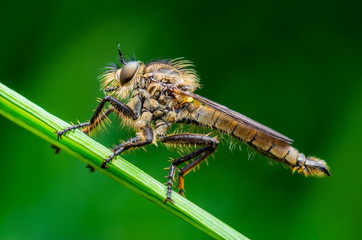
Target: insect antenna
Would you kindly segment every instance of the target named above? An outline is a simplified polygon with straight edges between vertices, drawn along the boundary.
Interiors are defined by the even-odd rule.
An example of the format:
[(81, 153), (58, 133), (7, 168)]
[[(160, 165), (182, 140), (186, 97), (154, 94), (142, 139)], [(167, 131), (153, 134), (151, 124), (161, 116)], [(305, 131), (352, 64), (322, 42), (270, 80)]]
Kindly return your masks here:
[(120, 60), (123, 65), (127, 64), (126, 63), (124, 59), (123, 55), (120, 49), (120, 44), (118, 44), (118, 51), (120, 56)]

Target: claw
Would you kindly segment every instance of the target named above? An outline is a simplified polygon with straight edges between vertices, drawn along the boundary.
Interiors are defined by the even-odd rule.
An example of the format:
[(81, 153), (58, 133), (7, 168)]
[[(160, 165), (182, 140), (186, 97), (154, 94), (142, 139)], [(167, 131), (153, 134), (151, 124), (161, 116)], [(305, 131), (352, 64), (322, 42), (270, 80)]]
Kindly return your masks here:
[(57, 134), (57, 138), (58, 142), (62, 137), (62, 135), (61, 131), (54, 132)]
[(183, 196), (184, 197), (185, 197), (184, 190), (182, 188), (180, 191), (179, 189), (179, 194)]
[(57, 139), (58, 141), (63, 138), (61, 137), (67, 132), (63, 130), (61, 131), (54, 132), (57, 134)]
[(106, 169), (110, 168), (107, 166), (107, 161), (103, 161), (102, 165), (101, 163), (101, 168)]
[(114, 157), (114, 155), (111, 155), (109, 158), (105, 159), (101, 165), (101, 169), (102, 168), (106, 169), (110, 167), (107, 166), (108, 163), (112, 162), (112, 161)]
[(171, 197), (166, 197), (163, 201), (163, 202), (165, 205), (168, 201), (172, 203), (173, 205), (174, 201)]

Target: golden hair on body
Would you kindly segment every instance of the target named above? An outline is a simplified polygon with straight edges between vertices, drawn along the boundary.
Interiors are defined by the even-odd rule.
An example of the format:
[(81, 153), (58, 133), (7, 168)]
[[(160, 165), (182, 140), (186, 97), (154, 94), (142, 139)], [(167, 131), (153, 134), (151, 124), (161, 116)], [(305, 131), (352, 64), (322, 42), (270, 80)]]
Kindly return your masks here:
[[(59, 139), (64, 134), (76, 128), (85, 128), (87, 133), (104, 120), (109, 113), (113, 112), (120, 116), (125, 125), (130, 126), (138, 132), (137, 136), (125, 141), (113, 148), (114, 154), (105, 159), (100, 167), (106, 168), (113, 158), (127, 150), (145, 146), (158, 141), (173, 146), (197, 146), (200, 147), (172, 161), (168, 176), (166, 201), (173, 201), (171, 197), (176, 167), (187, 164), (178, 171), (178, 185), (179, 193), (183, 195), (184, 187), (184, 176), (201, 163), (216, 150), (219, 140), (211, 134), (204, 134), (185, 132), (181, 133), (176, 131), (172, 134), (167, 133), (171, 126), (175, 124), (182, 125), (194, 125), (207, 129), (211, 128), (220, 133), (229, 135), (233, 138), (250, 146), (258, 152), (291, 168), (293, 172), (301, 173), (307, 176), (317, 176), (330, 175), (329, 169), (323, 160), (311, 156), (307, 157), (291, 146), (292, 140), (285, 136), (253, 120), (222, 105), (205, 98), (194, 93), (200, 86), (198, 77), (191, 62), (183, 59), (153, 61), (146, 64), (140, 61), (125, 61), (121, 52), (118, 48), (122, 67), (109, 67), (101, 77), (102, 86), (108, 94), (100, 102), (90, 121), (57, 132)], [(102, 113), (107, 103), (112, 106)]]

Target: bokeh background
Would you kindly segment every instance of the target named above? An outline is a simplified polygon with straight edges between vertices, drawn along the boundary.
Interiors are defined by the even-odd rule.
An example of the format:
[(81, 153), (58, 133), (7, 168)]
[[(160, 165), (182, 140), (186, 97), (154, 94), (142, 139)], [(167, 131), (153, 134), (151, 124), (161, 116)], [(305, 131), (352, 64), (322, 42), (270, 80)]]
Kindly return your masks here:
[[(213, 158), (198, 171), (186, 176), (186, 194), (189, 199), (242, 233), (253, 239), (362, 239), (361, 137), (362, 131), (362, 36), (361, 1), (262, 1), (157, 1), (60, 1), (35, 1), (2, 2), (0, 10), (1, 39), (0, 50), (0, 81), (65, 121), (88, 121), (97, 104), (96, 97), (103, 97), (97, 78), (103, 66), (118, 60), (116, 47), (119, 43), (125, 54), (146, 62), (153, 59), (184, 57), (193, 61), (200, 76), (203, 87), (198, 93), (244, 114), (294, 139), (294, 146), (307, 155), (313, 154), (326, 160), (331, 168), (332, 178), (305, 178), (279, 166), (271, 166), (266, 159), (256, 154), (249, 158), (249, 149), (229, 151), (227, 144), (221, 145)], [(207, 235), (112, 180), (97, 172), (90, 174), (82, 162), (63, 152), (56, 156), (48, 143), (0, 116), (1, 135), (0, 202), (0, 239), (210, 239)], [(124, 156), (131, 162), (162, 182), (168, 158), (178, 154), (165, 148), (152, 146)], [(114, 125), (107, 132), (94, 136), (98, 141), (109, 147), (133, 134), (119, 128), (118, 119), (112, 118)]]

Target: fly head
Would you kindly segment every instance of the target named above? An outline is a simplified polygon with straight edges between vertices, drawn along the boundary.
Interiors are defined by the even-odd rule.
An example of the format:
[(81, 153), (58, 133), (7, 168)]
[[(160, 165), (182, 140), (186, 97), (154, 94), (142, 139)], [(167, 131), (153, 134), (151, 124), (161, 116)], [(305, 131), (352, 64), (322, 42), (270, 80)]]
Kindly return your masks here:
[(120, 57), (120, 60), (123, 65), (123, 67), (117, 70), (115, 76), (116, 80), (118, 81), (121, 86), (123, 86), (130, 82), (136, 75), (139, 69), (139, 62), (135, 61), (130, 61), (126, 62), (120, 49), (120, 47), (118, 44), (118, 49)]

